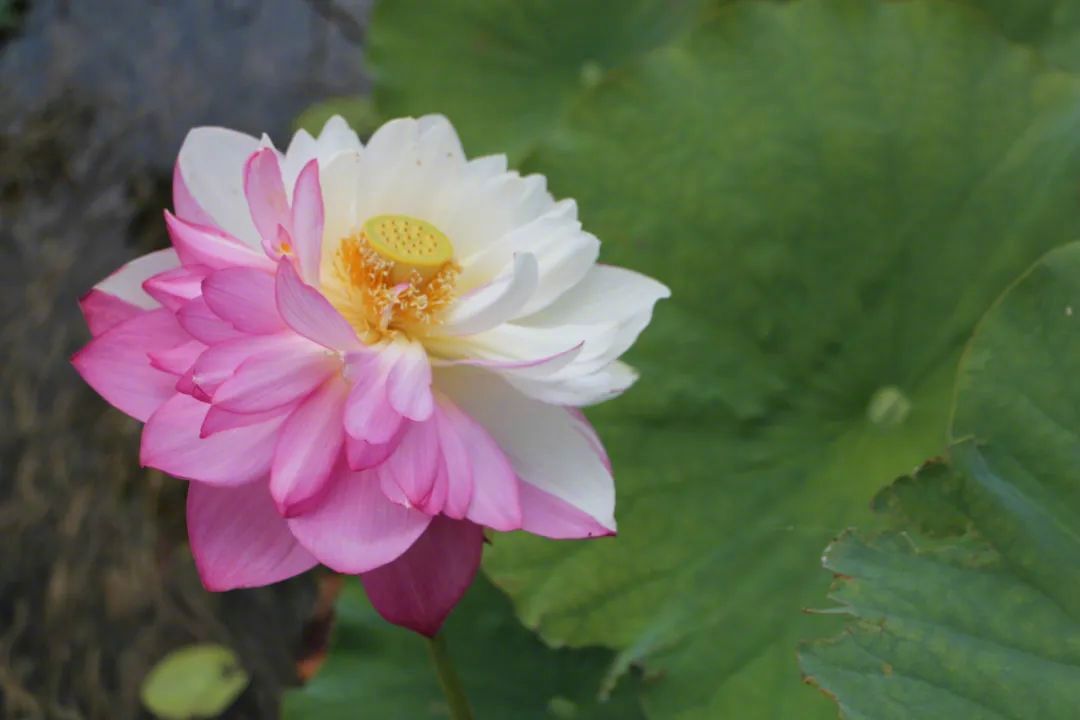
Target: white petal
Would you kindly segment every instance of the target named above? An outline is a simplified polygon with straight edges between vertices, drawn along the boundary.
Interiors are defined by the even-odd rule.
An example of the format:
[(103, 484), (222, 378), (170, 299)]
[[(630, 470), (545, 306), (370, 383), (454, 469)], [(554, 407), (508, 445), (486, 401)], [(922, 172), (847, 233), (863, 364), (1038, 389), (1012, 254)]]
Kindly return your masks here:
[(509, 272), (497, 278), (488, 284), (459, 299), (450, 310), (444, 322), (439, 328), (440, 333), (453, 336), (472, 335), (495, 327), (518, 315), (537, 289), (538, 279), (538, 264), (535, 256), (530, 253), (519, 253), (514, 258), (513, 266)]
[(260, 238), (250, 215), (243, 188), (244, 165), (250, 155), (260, 148), (260, 142), (252, 137), (229, 129), (214, 127), (199, 127), (189, 132), (180, 150), (178, 164), (188, 190), (197, 202), (223, 230), (255, 248), (261, 247)]
[(177, 267), (181, 264), (175, 252), (171, 247), (144, 255), (129, 262), (95, 286), (97, 290), (107, 293), (142, 308), (151, 309), (159, 305), (142, 287), (143, 283), (152, 276)]
[(614, 529), (614, 487), (611, 475), (587, 436), (581, 432), (574, 417), (563, 408), (531, 400), (492, 374), (472, 369), (453, 368), (436, 370), (436, 386), (489, 432), (506, 454), (521, 479), (579, 508), (610, 529)]
[(607, 265), (596, 265), (586, 275), (582, 281), (560, 296), (558, 300), (542, 311), (520, 321), (524, 325), (539, 327), (549, 327), (566, 324), (582, 324), (612, 322), (622, 322), (645, 311), (651, 311), (652, 306), (659, 300), (670, 296), (670, 290), (660, 282), (634, 271)]

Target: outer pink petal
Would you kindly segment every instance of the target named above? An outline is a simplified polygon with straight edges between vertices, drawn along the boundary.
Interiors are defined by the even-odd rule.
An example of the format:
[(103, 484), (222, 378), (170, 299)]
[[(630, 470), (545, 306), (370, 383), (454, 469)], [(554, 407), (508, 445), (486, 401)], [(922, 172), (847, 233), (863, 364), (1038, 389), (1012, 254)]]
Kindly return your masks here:
[(197, 225), (181, 220), (166, 211), (165, 216), (166, 225), (174, 247), (184, 265), (202, 265), (212, 269), (222, 269), (226, 267), (241, 266), (255, 267), (272, 270), (274, 265), (265, 255), (240, 242), (222, 231), (212, 227)]
[(342, 420), (344, 404), (349, 389), (342, 377), (336, 375), (300, 404), (291, 414), (283, 427), (275, 452), (270, 481), (271, 493), (280, 512), (287, 517), (299, 514), (310, 501), (321, 492), (342, 452), (345, 436)]
[(258, 269), (243, 267), (234, 267), (215, 271), (202, 282), (202, 294), (207, 304), (214, 313), (242, 332), (256, 334), (270, 334), (287, 328), (277, 311), (275, 297), (275, 280), (272, 274)]
[(567, 502), (528, 483), (520, 482), (520, 498), (522, 510), (522, 529), (533, 534), (555, 539), (575, 539), (608, 536), (615, 536), (615, 531), (602, 525), (596, 519)]
[(277, 408), (261, 413), (234, 413), (226, 411), (218, 407), (211, 406), (204, 419), (200, 429), (200, 437), (205, 438), (220, 432), (236, 428), (245, 427), (262, 423), (280, 417), (286, 413), (287, 409)]
[(276, 245), (277, 227), (288, 224), (288, 204), (277, 151), (272, 148), (262, 148), (251, 155), (246, 162), (244, 170), (244, 189), (253, 222), (262, 237), (265, 248), (272, 249)]
[(430, 418), (434, 410), (434, 401), (431, 389), (432, 371), (426, 352), (420, 342), (397, 343), (389, 352), (400, 352), (388, 374), (386, 382), (387, 397), (391, 406), (400, 414), (419, 423)]
[(96, 337), (104, 333), (113, 327), (141, 313), (146, 311), (142, 308), (108, 293), (96, 289), (90, 291), (78, 301), (85, 320), (92, 335)]
[(94, 339), (72, 358), (73, 365), (88, 384), (113, 406), (136, 419), (144, 421), (175, 392), (176, 376), (152, 366), (148, 353), (168, 350), (190, 340), (167, 309), (159, 309), (142, 313), (116, 325)]
[(310, 569), (318, 562), (295, 541), (285, 521), (278, 515), (265, 485), (257, 483), (225, 488), (194, 483), (189, 486), (187, 504), (187, 520), (189, 540), (199, 574), (205, 587), (213, 592), (272, 584)]
[(278, 432), (285, 418), (284, 414), (259, 424), (223, 431), (206, 438), (200, 437), (200, 431), (210, 406), (186, 395), (176, 394), (150, 417), (143, 431), (139, 458), (143, 466), (153, 467), (176, 477), (220, 485), (238, 485), (262, 478), (269, 472)]
[(446, 407), (450, 402), (441, 397), (433, 417), (439, 436), (442, 469), (448, 487), (443, 513), (452, 518), (464, 519), (468, 513), (474, 489), (473, 472), (469, 449), (466, 445), (461, 433), (456, 430), (454, 420), (456, 416), (448, 415)]
[(298, 333), (325, 347), (341, 351), (360, 350), (364, 347), (353, 329), (322, 294), (301, 280), (292, 264), (285, 258), (278, 265), (276, 284), (276, 301), (279, 312), (286, 323)]
[(447, 616), (464, 594), (475, 577), (482, 556), (483, 536), (481, 528), (471, 523), (437, 516), (425, 533), (398, 559), (375, 570), (362, 574), (361, 579), (369, 598), (377, 611), (387, 620), (432, 638), (438, 632)]
[(298, 340), (289, 346), (262, 351), (241, 363), (231, 377), (219, 386), (212, 396), (214, 404), (228, 411), (244, 413), (262, 412), (300, 400), (321, 385), (328, 377), (339, 369), (339, 362), (311, 344)]
[(173, 202), (175, 215), (179, 218), (188, 222), (209, 227), (218, 227), (216, 223), (204, 209), (200, 206), (191, 193), (180, 169), (179, 161), (174, 165), (173, 180)]
[(293, 194), (291, 213), (292, 235), (302, 276), (306, 282), (313, 284), (318, 282), (321, 261), (324, 220), (324, 211), (318, 161), (314, 158), (305, 165), (297, 179)]
[(289, 526), (296, 538), (322, 563), (339, 572), (353, 574), (368, 572), (397, 558), (411, 546), (431, 522), (431, 517), (425, 513), (393, 503), (382, 494), (378, 479), (373, 471), (351, 472), (341, 463), (337, 467), (327, 486), (314, 506), (301, 515), (289, 519)]
[(204, 298), (199, 297), (190, 301), (176, 313), (176, 317), (180, 324), (191, 336), (208, 345), (214, 345), (246, 336), (212, 311), (206, 303)]
[(201, 266), (192, 266), (180, 267), (157, 274), (147, 279), (143, 284), (143, 290), (156, 301), (175, 313), (188, 302), (201, 294), (201, 286), (203, 279), (206, 275), (206, 269)]

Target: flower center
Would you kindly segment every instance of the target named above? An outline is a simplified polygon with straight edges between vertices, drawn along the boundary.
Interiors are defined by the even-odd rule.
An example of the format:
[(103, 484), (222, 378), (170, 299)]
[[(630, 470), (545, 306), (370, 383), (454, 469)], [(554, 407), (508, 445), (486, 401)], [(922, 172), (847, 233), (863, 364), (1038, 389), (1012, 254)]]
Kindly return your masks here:
[(453, 260), (453, 245), (444, 233), (425, 221), (402, 215), (380, 215), (366, 221), (359, 232), (342, 239), (335, 258), (334, 269), (338, 283), (327, 296), (337, 308), (356, 328), (365, 342), (373, 343), (397, 332), (422, 335), (428, 327), (437, 323), (442, 311), (454, 300), (453, 291), (459, 268)]

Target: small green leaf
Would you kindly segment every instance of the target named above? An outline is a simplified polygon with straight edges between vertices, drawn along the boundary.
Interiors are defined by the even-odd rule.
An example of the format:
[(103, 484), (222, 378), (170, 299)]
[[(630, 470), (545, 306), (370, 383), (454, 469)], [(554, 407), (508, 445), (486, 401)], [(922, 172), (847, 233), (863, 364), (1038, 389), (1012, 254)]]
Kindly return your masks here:
[(805, 645), (799, 657), (808, 678), (838, 700), (843, 717), (855, 720), (935, 720), (939, 718), (1072, 720), (1080, 706), (1080, 388), (1080, 326), (1071, 309), (1080, 301), (1080, 244), (1071, 244), (1048, 254), (1016, 283), (981, 323), (960, 366), (950, 468), (937, 461), (880, 494), (874, 508), (889, 515), (895, 530), (868, 536), (845, 534), (826, 551), (825, 566), (839, 576), (829, 597), (857, 621), (840, 638)]
[(144, 680), (141, 689), (141, 701), (154, 715), (165, 720), (184, 720), (215, 717), (231, 705), (248, 685), (249, 678), (235, 653), (229, 647), (213, 644), (196, 644), (180, 648), (170, 653), (157, 663)]

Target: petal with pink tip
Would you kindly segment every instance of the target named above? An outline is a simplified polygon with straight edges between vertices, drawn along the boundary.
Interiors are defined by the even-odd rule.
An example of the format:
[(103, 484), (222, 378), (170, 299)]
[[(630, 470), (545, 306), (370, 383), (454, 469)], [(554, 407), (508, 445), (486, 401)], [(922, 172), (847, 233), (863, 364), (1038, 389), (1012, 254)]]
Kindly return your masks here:
[(434, 421), (438, 433), (441, 455), (441, 470), (447, 484), (447, 495), (442, 512), (451, 518), (462, 519), (466, 517), (471, 503), (474, 488), (473, 470), (468, 449), (461, 434), (456, 430), (453, 418), (447, 411), (450, 401), (440, 397), (434, 416)]
[(238, 485), (262, 478), (269, 472), (278, 433), (285, 418), (284, 414), (258, 424), (226, 430), (204, 438), (200, 436), (200, 431), (210, 406), (187, 395), (176, 394), (151, 415), (143, 431), (140, 452), (140, 461), (143, 466), (155, 468), (176, 477), (219, 485)]
[(325, 347), (341, 351), (360, 350), (364, 347), (353, 329), (322, 294), (303, 282), (292, 265), (286, 258), (278, 264), (276, 280), (276, 304), (283, 319), (296, 332)]
[(72, 358), (73, 365), (87, 383), (113, 406), (140, 421), (144, 421), (175, 393), (176, 376), (154, 367), (147, 353), (166, 351), (191, 340), (166, 309), (158, 309), (139, 314), (117, 325), (95, 338)]
[(207, 413), (200, 428), (200, 438), (205, 438), (220, 432), (236, 428), (245, 427), (262, 423), (279, 417), (285, 413), (285, 409), (277, 408), (261, 413), (233, 413), (211, 405), (210, 409)]
[(202, 283), (202, 293), (207, 304), (214, 313), (242, 332), (254, 334), (268, 334), (283, 330), (287, 327), (277, 311), (275, 296), (275, 282), (273, 274), (253, 268), (233, 267), (212, 272)]
[(270, 147), (264, 147), (253, 153), (247, 160), (244, 167), (244, 191), (252, 220), (262, 239), (264, 248), (270, 249), (276, 245), (277, 228), (287, 224), (289, 209), (277, 151)]
[(378, 479), (373, 471), (351, 472), (342, 464), (338, 465), (316, 503), (303, 514), (289, 519), (288, 523), (297, 540), (321, 562), (337, 572), (352, 574), (367, 572), (394, 560), (409, 548), (429, 525), (432, 517), (420, 511), (403, 507), (387, 499), (380, 488)]
[(259, 141), (252, 137), (232, 130), (214, 127), (200, 127), (190, 131), (182, 144), (177, 161), (177, 168), (191, 197), (219, 227), (253, 248), (259, 248), (259, 237), (250, 217), (243, 191), (243, 170), (246, 160), (259, 148)]
[(360, 576), (367, 594), (377, 611), (388, 621), (432, 638), (438, 632), (449, 613), (463, 596), (475, 577), (482, 555), (483, 533), (480, 527), (472, 523), (437, 516), (425, 532), (403, 555), (392, 562)]
[(297, 179), (293, 193), (290, 219), (294, 246), (302, 277), (309, 284), (318, 283), (321, 258), (324, 221), (324, 213), (318, 161), (313, 159), (306, 164)]
[(127, 263), (96, 285), (94, 289), (114, 296), (144, 309), (153, 309), (159, 305), (143, 288), (143, 283), (149, 278), (159, 273), (178, 267), (180, 262), (175, 251), (171, 247), (146, 254)]
[(612, 532), (615, 528), (614, 509), (615, 496), (612, 476), (593, 446), (593, 439), (583, 433), (579, 421), (561, 408), (530, 399), (493, 374), (466, 368), (440, 368), (437, 380), (439, 388), (491, 436), (509, 459), (519, 478), (583, 511)]
[(201, 295), (201, 284), (206, 275), (206, 268), (196, 266), (182, 266), (156, 274), (146, 280), (143, 284), (143, 289), (156, 301), (173, 312), (177, 312), (189, 301)]
[(521, 529), (534, 534), (554, 539), (579, 539), (614, 535), (616, 530), (604, 526), (593, 517), (567, 502), (526, 482), (521, 482), (520, 487), (520, 496), (522, 511), (522, 520)]
[(189, 486), (187, 502), (187, 525), (190, 545), (201, 580), (208, 590), (219, 591), (267, 585), (284, 580), (314, 567), (318, 563), (293, 537), (286, 522), (278, 515), (265, 484), (252, 483), (236, 487), (214, 487), (194, 482)]
[(387, 397), (391, 406), (400, 414), (414, 421), (421, 422), (430, 418), (434, 409), (434, 401), (431, 389), (432, 375), (431, 366), (423, 345), (415, 341), (397, 341), (387, 352), (392, 352), (397, 354), (387, 376), (386, 383)]
[(173, 178), (173, 198), (174, 214), (181, 219), (199, 225), (217, 228), (217, 224), (195, 199), (191, 193), (180, 169), (179, 161), (174, 165)]
[(220, 385), (213, 395), (213, 404), (231, 412), (261, 412), (292, 403), (308, 395), (340, 368), (338, 361), (313, 344), (296, 339), (288, 344), (282, 344), (254, 355), (240, 364), (232, 376)]
[(83, 296), (79, 301), (80, 308), (92, 336), (99, 336), (115, 326), (144, 312), (143, 308), (102, 291), (94, 289)]
[(301, 513), (306, 505), (323, 489), (341, 453), (345, 437), (342, 415), (348, 388), (343, 378), (336, 376), (326, 382), (293, 410), (283, 427), (275, 452), (270, 481), (271, 493), (280, 512), (286, 517)]
[(236, 266), (254, 267), (273, 270), (273, 262), (260, 250), (256, 250), (242, 243), (218, 229), (206, 226), (196, 225), (180, 219), (165, 210), (166, 226), (175, 249), (184, 265), (200, 265), (213, 269), (219, 269)]

